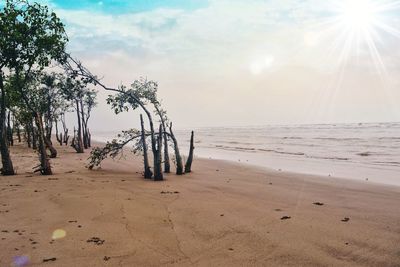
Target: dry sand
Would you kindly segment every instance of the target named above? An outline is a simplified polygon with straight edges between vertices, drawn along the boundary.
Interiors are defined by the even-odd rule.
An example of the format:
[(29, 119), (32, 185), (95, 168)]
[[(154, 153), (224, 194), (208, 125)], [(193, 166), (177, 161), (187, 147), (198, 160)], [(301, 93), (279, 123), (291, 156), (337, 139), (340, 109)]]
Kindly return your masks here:
[[(47, 177), (28, 172), (36, 165), (36, 154), (21, 146), (12, 148), (12, 155), (19, 174), (13, 177), (0, 177), (0, 266), (13, 266), (13, 257), (25, 255), (29, 258), (29, 266), (156, 266), (162, 265), (193, 266), (400, 266), (400, 188), (377, 185), (361, 182), (261, 170), (254, 167), (213, 160), (195, 159), (193, 173), (185, 176), (167, 175), (164, 182), (144, 181), (141, 176), (141, 159), (132, 157), (118, 162), (106, 161), (100, 170), (90, 171), (84, 167), (88, 154), (75, 154), (70, 147), (59, 148), (60, 157), (51, 161), (53, 165), (55, 174)], [(63, 239), (51, 240), (55, 229), (62, 229), (67, 233)]]

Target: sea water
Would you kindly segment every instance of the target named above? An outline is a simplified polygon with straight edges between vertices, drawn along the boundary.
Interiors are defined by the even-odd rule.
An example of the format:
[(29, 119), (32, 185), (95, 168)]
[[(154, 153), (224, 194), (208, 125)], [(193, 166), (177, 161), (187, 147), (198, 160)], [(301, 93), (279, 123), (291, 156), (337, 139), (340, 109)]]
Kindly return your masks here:
[[(363, 124), (358, 124), (281, 125), (277, 126), (225, 127), (199, 128), (176, 130), (176, 134), (183, 155), (187, 154), (188, 150), (191, 130), (195, 131), (195, 155), (199, 157), (233, 161), (243, 164), (256, 165), (260, 167), (284, 171), (320, 175), (328, 177), (337, 177), (355, 179), (372, 182), (396, 185), (400, 185), (400, 123), (373, 123)], [(114, 138), (111, 133), (94, 134), (94, 139), (101, 141)]]

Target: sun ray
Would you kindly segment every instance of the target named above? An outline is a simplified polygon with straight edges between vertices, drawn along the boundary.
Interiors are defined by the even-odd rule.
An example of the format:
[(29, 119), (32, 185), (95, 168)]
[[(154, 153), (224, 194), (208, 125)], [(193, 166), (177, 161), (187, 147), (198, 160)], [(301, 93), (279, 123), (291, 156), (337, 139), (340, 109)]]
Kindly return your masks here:
[(346, 73), (355, 65), (362, 69), (368, 69), (376, 73), (381, 85), (380, 89), (377, 89), (377, 93), (382, 95), (387, 102), (389, 110), (395, 112), (399, 112), (395, 102), (393, 85), (390, 84), (390, 73), (386, 65), (387, 54), (383, 55), (382, 51), (390, 37), (396, 38), (400, 38), (400, 30), (397, 29), (396, 18), (400, 9), (400, 1), (388, 0), (330, 0), (329, 8), (326, 12), (332, 14), (312, 27), (312, 31), (316, 32), (319, 36), (321, 46), (325, 45), (325, 51), (324, 56), (320, 59), (322, 65), (328, 66), (329, 70), (333, 75), (331, 81), (324, 84), (320, 93), (318, 102), (323, 103), (326, 112), (330, 114), (335, 106), (335, 99), (337, 94), (342, 90), (343, 83)]

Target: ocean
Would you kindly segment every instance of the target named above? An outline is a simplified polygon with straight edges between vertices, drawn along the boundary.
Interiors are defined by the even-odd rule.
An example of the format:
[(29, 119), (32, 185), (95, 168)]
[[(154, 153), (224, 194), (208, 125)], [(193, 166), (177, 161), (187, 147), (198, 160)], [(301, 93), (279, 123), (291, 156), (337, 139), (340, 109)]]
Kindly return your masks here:
[[(199, 157), (232, 161), (275, 170), (320, 175), (327, 177), (335, 177), (361, 180), (373, 183), (379, 183), (395, 185), (400, 185), (400, 123), (362, 123), (358, 124), (335, 124), (301, 125), (264, 126), (242, 127), (225, 127), (195, 128), (195, 155)], [(182, 155), (188, 153), (190, 134), (191, 129), (176, 130)], [(95, 133), (93, 139), (100, 141), (110, 140), (116, 135), (112, 133)]]

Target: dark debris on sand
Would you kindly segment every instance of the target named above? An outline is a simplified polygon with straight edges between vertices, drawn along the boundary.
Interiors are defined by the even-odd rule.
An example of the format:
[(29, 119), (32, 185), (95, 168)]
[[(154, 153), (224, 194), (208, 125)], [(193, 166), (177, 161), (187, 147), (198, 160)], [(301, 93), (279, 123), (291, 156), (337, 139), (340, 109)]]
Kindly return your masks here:
[(44, 262), (56, 261), (56, 258), (54, 257), (51, 258), (43, 259), (43, 263)]
[(170, 191), (161, 191), (160, 194), (178, 194), (181, 192), (177, 191), (172, 191), (174, 192)]
[(103, 245), (105, 241), (106, 240), (103, 240), (97, 237), (93, 237), (89, 239), (85, 242), (89, 243), (93, 243), (97, 245)]
[(282, 219), (280, 220), (287, 220), (292, 218), (289, 216), (284, 216), (280, 218)]

